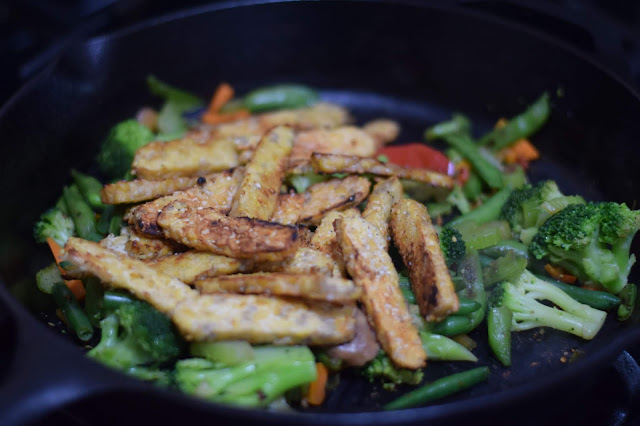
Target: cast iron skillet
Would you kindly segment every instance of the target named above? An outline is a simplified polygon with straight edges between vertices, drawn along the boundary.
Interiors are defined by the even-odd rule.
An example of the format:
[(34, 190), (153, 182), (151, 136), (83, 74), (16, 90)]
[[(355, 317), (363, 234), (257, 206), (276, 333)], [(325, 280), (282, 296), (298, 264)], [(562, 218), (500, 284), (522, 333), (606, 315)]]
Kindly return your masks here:
[[(554, 177), (566, 193), (580, 193), (591, 199), (612, 199), (635, 207), (640, 171), (635, 162), (640, 150), (632, 143), (640, 132), (640, 103), (635, 93), (587, 58), (539, 34), (455, 8), (401, 2), (256, 2), (224, 4), (168, 17), (78, 45), (32, 80), (0, 112), (0, 180), (2, 187), (2, 279), (0, 296), (6, 307), (0, 318), (6, 348), (0, 360), (0, 418), (9, 424), (30, 420), (56, 407), (83, 398), (96, 409), (96, 424), (144, 417), (161, 422), (212, 419), (221, 424), (245, 419), (273, 424), (406, 423), (441, 423), (462, 420), (493, 423), (523, 421), (547, 409), (569, 404), (591, 390), (594, 376), (625, 346), (640, 339), (637, 315), (623, 324), (611, 319), (592, 343), (551, 331), (514, 334), (514, 365), (506, 371), (496, 363), (483, 342), (486, 331), (482, 327), (472, 334), (480, 344), (474, 353), (493, 371), (488, 383), (428, 407), (396, 412), (375, 412), (391, 396), (354, 374), (346, 377), (330, 395), (323, 408), (303, 413), (278, 414), (224, 407), (152, 387), (102, 367), (85, 358), (81, 347), (51, 330), (10, 294), (22, 294), (35, 270), (47, 263), (45, 250), (32, 244), (31, 227), (38, 215), (54, 202), (72, 167), (89, 170), (99, 144), (112, 123), (132, 116), (140, 105), (152, 103), (143, 82), (149, 73), (205, 96), (221, 81), (231, 81), (240, 92), (271, 82), (298, 81), (323, 89), (324, 98), (349, 106), (360, 120), (387, 115), (403, 122), (402, 140), (418, 139), (424, 127), (457, 111), (468, 113), (483, 131), (498, 117), (514, 115), (545, 89), (554, 95), (552, 119), (535, 138), (544, 158), (531, 169), (535, 179)], [(425, 374), (430, 379), (472, 367), (464, 364), (431, 363)], [(563, 356), (576, 362), (562, 363)]]

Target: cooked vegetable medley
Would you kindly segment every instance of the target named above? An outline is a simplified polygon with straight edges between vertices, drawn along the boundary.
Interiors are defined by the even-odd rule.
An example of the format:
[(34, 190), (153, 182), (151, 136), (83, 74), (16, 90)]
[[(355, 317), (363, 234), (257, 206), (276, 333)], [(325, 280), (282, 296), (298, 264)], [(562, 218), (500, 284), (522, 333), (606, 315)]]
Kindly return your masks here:
[[(511, 333), (544, 326), (585, 339), (595, 339), (610, 311), (616, 309), (619, 321), (628, 319), (635, 303), (636, 287), (627, 280), (635, 258), (629, 247), (640, 225), (640, 213), (616, 202), (591, 202), (576, 194), (565, 194), (555, 181), (529, 182), (525, 171), (540, 155), (530, 139), (550, 116), (550, 97), (545, 93), (516, 118), (499, 120), (494, 130), (475, 140), (470, 119), (458, 114), (425, 130), (425, 143), (386, 146), (398, 138), (400, 124), (385, 117), (356, 127), (346, 108), (321, 101), (317, 91), (301, 85), (282, 85), (260, 88), (238, 98), (229, 84), (221, 84), (209, 103), (150, 76), (149, 91), (165, 100), (160, 109), (142, 108), (136, 117), (114, 125), (96, 156), (98, 175), (92, 176), (73, 169), (56, 205), (44, 212), (34, 228), (35, 240), (49, 245), (55, 261), (35, 276), (39, 290), (52, 296), (66, 325), (80, 341), (92, 344), (88, 357), (138, 378), (221, 403), (250, 407), (323, 405), (333, 377), (350, 368), (391, 391), (401, 384), (416, 388), (382, 408), (399, 409), (422, 405), (476, 385), (490, 376), (484, 365), (427, 383), (422, 372), (434, 361), (478, 363), (470, 333), (486, 320), (486, 338), (495, 357), (507, 368), (511, 365)], [(427, 145), (439, 139), (448, 145), (446, 153)]]

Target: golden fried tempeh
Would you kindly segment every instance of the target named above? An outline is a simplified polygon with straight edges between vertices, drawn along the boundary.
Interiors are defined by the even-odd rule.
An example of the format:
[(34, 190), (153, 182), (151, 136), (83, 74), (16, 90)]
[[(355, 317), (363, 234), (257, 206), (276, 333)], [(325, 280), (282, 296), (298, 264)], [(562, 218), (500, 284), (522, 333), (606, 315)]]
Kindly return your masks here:
[(162, 238), (149, 238), (136, 232), (130, 227), (125, 227), (119, 236), (110, 235), (100, 241), (101, 246), (127, 255), (140, 260), (150, 260), (159, 257), (185, 251), (186, 247), (173, 241)]
[(458, 311), (459, 303), (444, 257), (441, 250), (437, 233), (432, 224), (426, 207), (417, 201), (409, 199), (403, 199), (393, 206), (390, 222), (394, 243), (398, 249), (409, 271), (410, 281), (422, 314), (429, 321), (440, 321), (450, 314)]
[(246, 294), (260, 294), (290, 297), (341, 304), (355, 303), (361, 295), (361, 290), (350, 280), (325, 276), (320, 274), (296, 274), (276, 272), (259, 272), (261, 273), (229, 275), (196, 280), (195, 286), (203, 294), (224, 292)]
[(312, 154), (311, 164), (314, 170), (319, 173), (333, 173), (370, 174), (381, 176), (396, 176), (402, 179), (407, 179), (424, 183), (434, 187), (449, 189), (453, 188), (453, 179), (449, 176), (426, 169), (418, 169), (406, 168), (392, 164), (386, 164), (378, 161), (372, 158), (362, 158), (354, 156), (329, 154)]
[(166, 236), (193, 248), (235, 258), (250, 258), (256, 261), (274, 261), (281, 260), (293, 254), (300, 244), (297, 228), (253, 219), (229, 217), (212, 208), (200, 208), (198, 204), (187, 200), (173, 202), (164, 208), (158, 218), (158, 223), (164, 230)]
[(145, 145), (136, 152), (132, 165), (135, 176), (145, 179), (156, 180), (179, 176), (190, 176), (208, 174), (232, 168), (238, 166), (238, 157), (234, 142), (229, 139), (214, 139), (201, 143), (186, 137), (181, 139), (165, 142), (158, 141)]
[(350, 208), (341, 212), (337, 211), (333, 211), (324, 216), (324, 217), (314, 233), (311, 242), (311, 247), (331, 257), (335, 267), (340, 276), (344, 276), (346, 271), (345, 263), (341, 248), (336, 236), (334, 225), (336, 219), (344, 217), (360, 217), (360, 212), (354, 208)]
[(403, 198), (403, 189), (398, 177), (392, 177), (385, 180), (380, 181), (374, 185), (372, 192), (367, 201), (366, 207), (362, 214), (363, 218), (377, 227), (384, 239), (387, 249), (389, 244), (389, 220), (392, 206), (398, 201)]
[(231, 207), (232, 200), (242, 179), (243, 169), (237, 168), (232, 173), (226, 172), (222, 172), (213, 179), (200, 180), (201, 184), (198, 184), (184, 191), (179, 191), (172, 194), (141, 205), (135, 208), (132, 212), (129, 218), (129, 223), (134, 226), (139, 233), (155, 236), (159, 236), (163, 235), (162, 230), (158, 227), (157, 218), (160, 213), (165, 206), (174, 201), (181, 200), (187, 200), (198, 203), (200, 207), (209, 207), (214, 208), (224, 213), (228, 212)]
[(341, 218), (335, 221), (336, 232), (346, 261), (347, 269), (353, 280), (363, 291), (362, 301), (369, 320), (383, 349), (395, 364), (401, 367), (415, 369), (423, 366), (427, 358), (416, 328), (413, 324), (405, 301), (398, 284), (398, 276), (392, 261), (386, 250), (383, 239), (376, 227), (363, 219), (356, 218)]
[(270, 218), (270, 222), (279, 223), (285, 225), (295, 225), (297, 222), (301, 212), (304, 202), (304, 195), (291, 192), (286, 194), (279, 194), (275, 210)]
[(369, 194), (371, 184), (367, 178), (355, 176), (349, 176), (342, 180), (338, 179), (318, 183), (313, 185), (304, 193), (305, 199), (302, 211), (300, 215), (299, 222), (304, 223), (318, 224), (327, 213), (334, 210), (343, 210), (360, 204)]
[[(198, 180), (198, 176), (191, 176), (189, 177), (174, 177), (161, 180), (155, 180), (137, 179), (130, 181), (120, 181), (110, 184), (105, 185), (101, 191), (101, 198), (103, 203), (108, 204), (118, 204), (135, 203), (155, 199), (159, 197), (171, 194), (176, 191), (184, 190), (195, 185)], [(207, 175), (205, 179), (213, 179), (216, 175)]]
[(325, 129), (318, 129), (309, 131), (301, 132), (296, 135), (294, 144), (289, 163), (289, 167), (293, 167), (299, 164), (303, 164), (308, 163), (313, 153), (342, 154), (364, 157), (369, 157), (374, 155), (378, 149), (378, 145), (373, 137), (363, 130), (354, 126), (346, 126), (329, 130)]
[(196, 296), (197, 292), (184, 283), (177, 279), (156, 271), (143, 262), (104, 248), (100, 244), (78, 238), (70, 238), (64, 248), (63, 259), (71, 262), (76, 270), (93, 275), (113, 287), (128, 290), (139, 298), (148, 302), (163, 313), (170, 314), (180, 301)]
[(299, 274), (320, 274), (328, 276), (336, 276), (341, 277), (342, 275), (336, 272), (336, 266), (334, 261), (329, 255), (312, 248), (300, 246), (292, 256), (282, 261), (272, 262), (260, 262), (252, 265), (252, 271), (257, 272), (279, 272)]
[(185, 283), (190, 284), (194, 282), (198, 276), (205, 274), (208, 276), (227, 275), (237, 273), (243, 270), (245, 264), (240, 260), (231, 258), (211, 253), (191, 250), (183, 253), (160, 257), (146, 264), (150, 267), (159, 272), (176, 278)]
[(365, 123), (362, 129), (376, 140), (378, 147), (393, 142), (398, 136), (400, 132), (400, 126), (396, 121), (388, 119), (378, 119)]
[(275, 210), (284, 173), (293, 144), (293, 132), (289, 127), (279, 126), (264, 135), (257, 147), (253, 157), (250, 162), (246, 165), (245, 172), (241, 185), (233, 200), (232, 207), (229, 213), (230, 217), (244, 217), (263, 220), (268, 220)]
[(200, 295), (177, 306), (173, 314), (173, 319), (181, 333), (187, 340), (206, 341), (229, 340), (245, 340), (253, 344), (267, 343), (284, 344), (304, 344), (314, 345), (335, 344), (353, 339), (355, 326), (353, 317), (354, 305), (338, 306), (323, 304), (310, 304), (273, 297), (256, 295), (220, 294)]

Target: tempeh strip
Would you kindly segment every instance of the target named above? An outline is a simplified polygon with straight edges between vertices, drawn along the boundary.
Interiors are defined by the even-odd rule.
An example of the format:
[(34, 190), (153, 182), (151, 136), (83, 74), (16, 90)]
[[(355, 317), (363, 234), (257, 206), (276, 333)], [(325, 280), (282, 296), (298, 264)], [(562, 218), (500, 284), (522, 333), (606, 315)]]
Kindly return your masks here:
[(441, 250), (437, 233), (431, 222), (427, 209), (423, 204), (411, 199), (403, 199), (393, 206), (390, 222), (395, 246), (397, 247), (409, 272), (410, 282), (422, 314), (429, 321), (438, 321), (457, 311), (459, 306), (458, 298)]
[(374, 187), (372, 192), (367, 201), (366, 207), (362, 214), (362, 218), (376, 226), (383, 237), (387, 248), (389, 244), (389, 220), (391, 213), (391, 209), (394, 204), (403, 198), (403, 190), (402, 185), (397, 177), (393, 177), (379, 181)]
[(158, 227), (157, 218), (164, 207), (174, 201), (181, 200), (188, 200), (191, 202), (198, 202), (200, 207), (210, 207), (224, 213), (228, 212), (231, 207), (231, 203), (243, 176), (243, 168), (237, 168), (232, 173), (228, 172), (221, 173), (212, 179), (200, 179), (200, 183), (184, 191), (179, 191), (172, 194), (141, 205), (135, 208), (132, 212), (129, 218), (129, 223), (134, 226), (139, 233), (154, 236), (159, 236), (163, 235), (162, 230)]
[(113, 287), (128, 290), (139, 298), (148, 302), (160, 311), (170, 315), (179, 302), (197, 296), (197, 292), (184, 283), (177, 279), (156, 271), (143, 262), (104, 248), (100, 244), (78, 238), (70, 238), (64, 248), (63, 259), (72, 263), (75, 270), (95, 276), (105, 283), (109, 284)]
[(351, 340), (354, 335), (354, 305), (338, 306), (319, 304), (312, 304), (258, 295), (210, 294), (200, 296), (180, 304), (174, 309), (173, 319), (181, 333), (187, 340), (206, 341), (229, 340), (245, 340), (252, 344), (271, 343), (286, 345), (291, 344), (303, 344), (314, 345), (337, 344)]
[(293, 167), (299, 164), (304, 164), (309, 162), (313, 153), (342, 154), (364, 157), (369, 157), (374, 155), (378, 148), (377, 144), (373, 137), (360, 128), (353, 126), (346, 126), (333, 129), (317, 129), (298, 133), (295, 138), (294, 144), (289, 163), (289, 167)]
[[(104, 204), (119, 204), (136, 203), (155, 199), (159, 197), (171, 194), (175, 192), (187, 189), (195, 185), (198, 180), (198, 176), (191, 176), (187, 177), (174, 177), (161, 180), (157, 180), (135, 179), (131, 181), (120, 181), (105, 185), (101, 191), (101, 199)], [(206, 179), (214, 179), (215, 175), (207, 175)]]
[(416, 328), (412, 323), (412, 319), (398, 284), (398, 275), (387, 251), (382, 237), (375, 226), (361, 218), (339, 218), (335, 223), (336, 231), (346, 262), (347, 269), (353, 280), (363, 291), (362, 302), (369, 320), (383, 349), (395, 364), (400, 367), (416, 369), (425, 365), (426, 355)]
[(360, 217), (360, 213), (356, 208), (351, 208), (341, 212), (334, 211), (325, 215), (320, 224), (316, 229), (311, 240), (311, 247), (331, 257), (335, 265), (335, 268), (341, 276), (345, 275), (346, 269), (344, 257), (339, 243), (337, 239), (334, 224), (335, 220), (344, 217)]
[[(299, 247), (292, 256), (283, 261), (275, 262), (266, 262), (254, 264), (252, 270), (255, 272), (282, 272), (298, 274), (320, 274), (330, 276), (335, 275), (335, 263), (331, 256), (320, 251), (309, 247)], [(342, 276), (340, 273), (336, 275)]]
[(156, 180), (179, 176), (191, 176), (208, 174), (225, 170), (238, 166), (238, 157), (233, 139), (213, 139), (202, 142), (197, 141), (189, 137), (167, 142), (156, 141), (146, 145), (137, 150), (133, 161), (132, 168), (136, 176), (145, 179)]
[(207, 252), (192, 251), (161, 257), (147, 263), (152, 269), (162, 273), (176, 278), (187, 284), (193, 283), (200, 275), (205, 274), (208, 276), (227, 275), (241, 272), (245, 266), (243, 262), (239, 260)]
[(304, 194), (305, 200), (299, 220), (302, 223), (319, 224), (324, 216), (324, 215), (333, 210), (344, 210), (350, 207), (356, 206), (362, 202), (369, 194), (371, 184), (367, 178), (355, 176), (350, 176), (343, 179), (336, 179), (312, 185)]
[(247, 294), (260, 294), (290, 297), (341, 304), (355, 303), (361, 295), (361, 290), (350, 280), (317, 274), (299, 274), (262, 272), (260, 273), (231, 275), (202, 279), (195, 282), (196, 287), (204, 294), (225, 292)]
[(235, 258), (241, 258), (252, 259), (256, 261), (272, 261), (281, 260), (293, 254), (300, 244), (297, 228), (253, 219), (228, 217), (212, 208), (202, 208), (196, 203), (185, 200), (173, 202), (164, 208), (158, 218), (158, 224), (165, 230), (165, 236), (193, 248)]
[(295, 225), (297, 222), (301, 212), (304, 202), (304, 194), (288, 193), (286, 194), (279, 194), (275, 210), (270, 219), (270, 222), (279, 223), (285, 225)]
[(312, 155), (311, 164), (314, 170), (319, 173), (339, 173), (362, 174), (371, 174), (381, 176), (397, 176), (398, 178), (411, 180), (424, 183), (437, 188), (449, 189), (453, 189), (453, 179), (449, 176), (426, 169), (411, 168), (407, 168), (392, 164), (386, 164), (371, 158), (364, 158), (346, 155), (324, 154), (317, 153)]
[(234, 198), (229, 216), (234, 217), (244, 217), (263, 220), (268, 220), (275, 210), (279, 192), (293, 143), (294, 133), (289, 127), (279, 126), (264, 135), (257, 147), (253, 157), (246, 166), (244, 175), (241, 185)]

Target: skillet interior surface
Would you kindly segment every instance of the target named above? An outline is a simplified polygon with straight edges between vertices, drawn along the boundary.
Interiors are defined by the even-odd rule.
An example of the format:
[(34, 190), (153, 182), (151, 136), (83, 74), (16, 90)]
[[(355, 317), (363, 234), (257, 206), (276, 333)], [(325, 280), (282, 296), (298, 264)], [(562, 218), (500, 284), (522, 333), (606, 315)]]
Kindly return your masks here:
[[(400, 141), (419, 140), (425, 127), (458, 111), (468, 114), (476, 125), (477, 135), (490, 127), (497, 117), (514, 115), (545, 90), (553, 95), (553, 113), (547, 125), (534, 137), (543, 159), (531, 168), (532, 179), (555, 178), (565, 193), (579, 193), (592, 200), (610, 199), (636, 206), (640, 170), (635, 163), (640, 148), (631, 142), (640, 132), (640, 102), (629, 90), (594, 65), (563, 48), (511, 26), (444, 9), (379, 2), (293, 2), (227, 8), (221, 6), (96, 39), (74, 47), (57, 64), (48, 68), (0, 111), (0, 170), (2, 186), (1, 254), (2, 280), (17, 295), (23, 295), (37, 269), (47, 264), (47, 252), (32, 243), (31, 228), (40, 213), (54, 203), (72, 167), (90, 171), (99, 144), (113, 123), (133, 116), (140, 105), (159, 103), (147, 94), (144, 79), (151, 72), (166, 81), (207, 97), (220, 81), (230, 81), (240, 93), (263, 84), (293, 81), (320, 87), (324, 99), (350, 107), (359, 123), (381, 115), (398, 119), (404, 128)], [(505, 370), (492, 358), (485, 342), (486, 328), (482, 326), (470, 335), (479, 343), (475, 352), (481, 364), (491, 366), (491, 380), (438, 406), (394, 414), (334, 418), (338, 421), (399, 422), (476, 412), (502, 402), (536, 394), (562, 381), (573, 383), (590, 368), (615, 355), (626, 342), (639, 336), (637, 315), (623, 324), (610, 318), (594, 342), (549, 330), (513, 334), (513, 367)], [(388, 394), (354, 374), (345, 377), (319, 410), (324, 413), (373, 411), (398, 394)], [(467, 363), (431, 363), (424, 373), (428, 380), (472, 367)], [(220, 414), (255, 416), (239, 410), (221, 409)], [(215, 407), (195, 404), (195, 413)], [(30, 309), (38, 311), (42, 306), (31, 302)], [(316, 421), (332, 421), (330, 417), (318, 416)], [(44, 326), (34, 328), (34, 339)], [(274, 423), (287, 420), (273, 416)]]

